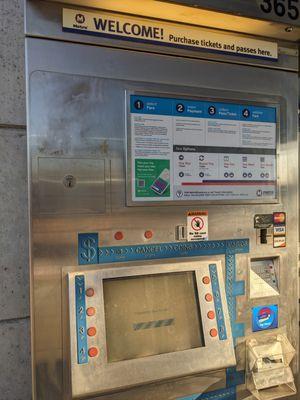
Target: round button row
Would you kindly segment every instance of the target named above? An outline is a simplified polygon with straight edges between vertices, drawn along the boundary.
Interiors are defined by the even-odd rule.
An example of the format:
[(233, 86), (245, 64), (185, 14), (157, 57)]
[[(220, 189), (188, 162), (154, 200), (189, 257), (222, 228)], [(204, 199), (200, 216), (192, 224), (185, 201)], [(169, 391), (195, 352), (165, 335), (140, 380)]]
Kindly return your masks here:
[[(119, 241), (124, 239), (124, 233), (121, 231), (117, 231), (114, 235), (115, 240)], [(144, 233), (144, 237), (147, 239), (151, 239), (153, 236), (153, 232), (150, 230), (146, 230)]]
[[(204, 276), (202, 279), (203, 284), (208, 285), (211, 283), (211, 280), (209, 276)], [(217, 329), (213, 328), (210, 331), (210, 336), (214, 338), (218, 336), (218, 332)], [(213, 320), (215, 319), (215, 312), (213, 311), (209, 311), (207, 314), (208, 319)], [(206, 303), (207, 302), (211, 302), (213, 301), (213, 297), (212, 294), (208, 293), (205, 296)]]
[[(92, 358), (97, 356), (99, 353), (99, 351), (97, 347), (90, 347), (88, 351), (88, 355)], [(96, 328), (94, 327), (90, 327), (87, 331), (87, 335), (90, 337), (92, 337), (96, 336), (97, 332)], [(94, 316), (96, 313), (96, 309), (93, 307), (88, 307), (86, 311), (86, 314), (90, 317)], [(89, 297), (93, 297), (95, 293), (94, 289), (92, 288), (88, 288), (86, 291), (86, 296)]]

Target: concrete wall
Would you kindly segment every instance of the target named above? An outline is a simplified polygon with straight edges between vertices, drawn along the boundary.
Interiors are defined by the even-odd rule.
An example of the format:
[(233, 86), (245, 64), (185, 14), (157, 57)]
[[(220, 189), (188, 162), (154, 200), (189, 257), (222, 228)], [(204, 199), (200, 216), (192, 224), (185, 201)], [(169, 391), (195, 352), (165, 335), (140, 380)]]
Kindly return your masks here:
[(0, 400), (31, 400), (30, 334), (29, 305), (28, 231), (27, 204), (27, 179), (25, 98), (24, 65), (23, 0), (0, 0), (0, 148), (0, 249), (1, 253), (0, 266)]

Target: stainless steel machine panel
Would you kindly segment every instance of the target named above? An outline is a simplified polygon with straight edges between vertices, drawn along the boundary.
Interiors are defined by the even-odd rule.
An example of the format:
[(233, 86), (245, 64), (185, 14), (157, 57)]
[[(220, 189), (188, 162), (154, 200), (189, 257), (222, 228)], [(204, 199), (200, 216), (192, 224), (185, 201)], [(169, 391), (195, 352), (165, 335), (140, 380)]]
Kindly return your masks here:
[[(151, 367), (144, 371), (143, 384), (138, 368), (134, 374), (125, 368), (113, 378), (118, 390), (112, 391), (113, 383), (109, 380), (96, 382), (86, 373), (79, 374), (82, 369), (91, 371), (89, 363), (81, 365), (76, 362), (76, 335), (74, 331), (74, 290), (69, 291), (76, 276), (84, 276), (89, 286), (97, 276), (119, 276), (123, 270), (130, 273), (131, 267), (117, 264), (78, 265), (78, 233), (99, 233), (99, 248), (120, 246), (176, 244), (186, 241), (187, 212), (192, 211), (208, 211), (208, 240), (249, 239), (251, 252), (238, 254), (233, 258), (231, 252), (217, 256), (206, 254), (186, 258), (183, 263), (222, 264), (229, 310), (234, 310), (232, 323), (237, 364), (235, 372), (246, 371), (245, 344), (247, 338), (265, 336), (266, 332), (253, 332), (252, 319), (253, 308), (266, 305), (278, 305), (278, 327), (273, 332), (285, 331), (294, 348), (298, 348), (298, 312), (296, 299), (298, 295), (298, 153), (297, 126), (298, 84), (297, 73), (288, 70), (295, 60), (287, 54), (276, 64), (259, 62), (259, 66), (238, 64), (231, 58), (201, 59), (191, 52), (175, 50), (166, 55), (161, 47), (136, 47), (127, 44), (127, 49), (106, 47), (110, 40), (85, 42), (81, 34), (76, 43), (62, 33), (59, 17), (61, 6), (52, 4), (34, 8), (38, 2), (30, 2), (33, 6), (28, 14), (26, 47), (29, 171), (31, 230), (31, 267), (34, 398), (40, 400), (68, 400), (75, 396), (86, 398), (88, 393), (107, 392), (89, 397), (105, 400), (172, 400), (202, 393), (206, 390), (229, 390), (228, 373), (224, 367), (235, 362), (228, 341), (228, 359), (211, 360), (211, 371), (206, 373), (193, 354), (203, 352), (205, 348), (180, 351), (184, 359), (186, 352), (192, 355), (175, 369), (172, 362), (157, 375), (155, 360), (177, 357), (176, 352), (157, 355), (150, 348), (148, 360)], [(127, 124), (126, 94), (137, 92), (201, 99), (224, 100), (239, 104), (244, 103), (274, 105), (277, 109), (277, 174), (278, 196), (270, 202), (244, 202), (164, 204), (128, 206), (127, 147)], [(272, 260), (280, 266), (277, 270), (278, 287), (275, 296), (259, 297), (250, 290), (252, 268), (264, 276), (266, 285), (270, 276), (265, 277), (265, 269), (256, 267), (256, 260)], [(255, 226), (255, 215), (273, 216), (274, 212), (286, 212), (286, 247), (273, 248), (273, 227), (267, 227), (264, 232)], [(178, 260), (151, 261), (151, 255), (145, 254), (145, 258), (133, 267), (135, 271), (149, 271), (159, 264), (161, 274), (181, 264)], [(242, 400), (249, 396), (242, 381), (232, 389), (237, 399)], [(45, 39), (48, 33), (42, 34), (45, 20), (47, 27), (55, 30), (55, 40)], [(144, 359), (114, 361), (114, 369), (123, 363), (140, 365)], [(98, 324), (99, 340), (106, 337), (104, 330), (107, 321), (101, 316), (103, 324)], [(100, 354), (91, 361), (105, 370)], [(291, 364), (294, 375), (298, 375), (298, 356)], [(125, 388), (121, 378), (126, 372), (132, 379)], [(228, 279), (227, 265), (235, 271)], [(47, 11), (52, 6), (54, 18), (48, 17)], [(120, 360), (120, 354), (116, 353), (112, 357)], [(98, 376), (97, 369), (93, 369), (93, 377)], [(86, 305), (93, 298), (86, 297)], [(103, 362), (106, 356), (104, 344)], [(243, 332), (237, 330), (242, 324)], [(242, 286), (233, 285), (242, 281)], [(32, 15), (38, 17), (30, 21)]]

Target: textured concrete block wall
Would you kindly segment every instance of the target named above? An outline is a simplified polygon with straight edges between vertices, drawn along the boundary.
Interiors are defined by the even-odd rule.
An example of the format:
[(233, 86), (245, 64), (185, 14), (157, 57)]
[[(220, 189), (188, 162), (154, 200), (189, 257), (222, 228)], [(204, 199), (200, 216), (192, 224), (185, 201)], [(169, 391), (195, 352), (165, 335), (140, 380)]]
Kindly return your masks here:
[(29, 295), (28, 238), (27, 195), (27, 182), (26, 137), (24, 64), (24, 45), (23, 0), (0, 0), (0, 148), (0, 288), (0, 400), (31, 400), (31, 395)]

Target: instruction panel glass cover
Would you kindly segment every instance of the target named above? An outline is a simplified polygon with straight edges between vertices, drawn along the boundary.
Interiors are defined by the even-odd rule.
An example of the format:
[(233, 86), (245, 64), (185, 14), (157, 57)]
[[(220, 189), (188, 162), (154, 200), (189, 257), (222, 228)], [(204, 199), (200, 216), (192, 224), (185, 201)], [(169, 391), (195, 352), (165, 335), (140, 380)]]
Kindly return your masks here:
[(276, 153), (276, 107), (192, 100), (175, 98), (130, 95), (130, 117), (132, 200), (136, 202), (170, 201), (225, 200), (273, 200), (277, 198)]

